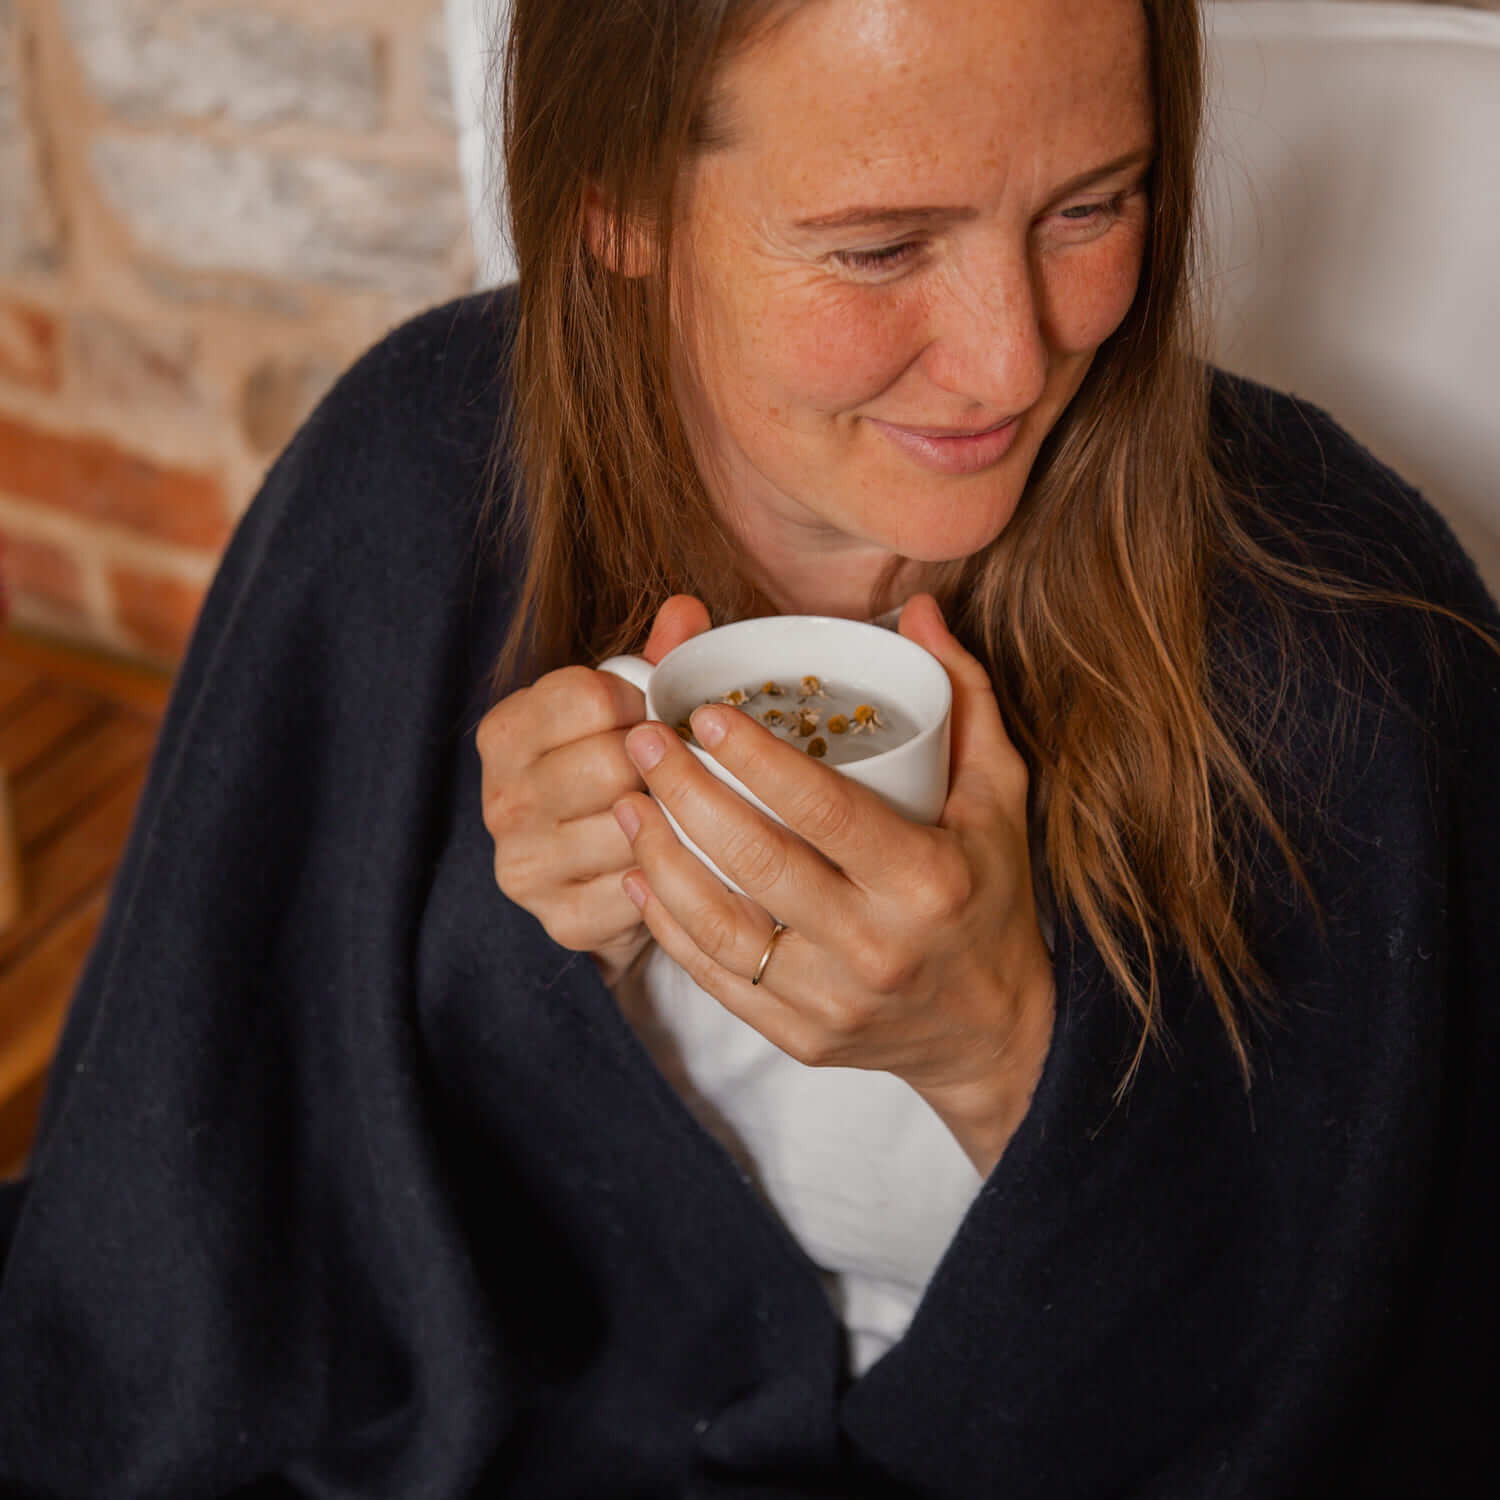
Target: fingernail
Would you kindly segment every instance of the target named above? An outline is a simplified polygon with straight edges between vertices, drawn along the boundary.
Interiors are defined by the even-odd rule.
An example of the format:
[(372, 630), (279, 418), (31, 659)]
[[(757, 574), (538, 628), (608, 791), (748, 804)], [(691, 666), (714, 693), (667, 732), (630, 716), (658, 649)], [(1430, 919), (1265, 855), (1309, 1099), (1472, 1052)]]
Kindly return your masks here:
[(694, 735), (700, 743), (710, 748), (716, 747), (725, 739), (727, 727), (724, 711), (710, 708), (698, 708), (689, 718)]
[(617, 822), (628, 839), (633, 843), (640, 829), (640, 817), (633, 805), (623, 801), (614, 806), (613, 811)]
[(644, 883), (638, 874), (631, 872), (622, 878), (622, 884), (625, 892), (638, 909), (643, 909), (646, 903), (647, 895)]
[(635, 765), (642, 771), (648, 771), (654, 768), (663, 758), (665, 748), (659, 731), (647, 725), (635, 730), (627, 737), (626, 746), (627, 752)]

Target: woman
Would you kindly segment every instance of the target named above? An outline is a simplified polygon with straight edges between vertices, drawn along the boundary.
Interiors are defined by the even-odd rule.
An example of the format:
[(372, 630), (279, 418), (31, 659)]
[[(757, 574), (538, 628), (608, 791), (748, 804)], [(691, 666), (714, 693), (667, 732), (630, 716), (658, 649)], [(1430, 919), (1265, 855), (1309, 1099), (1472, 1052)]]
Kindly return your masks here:
[[(70, 1017), (29, 1185), (15, 1191), (0, 1303), (0, 1479), (10, 1492), (61, 1496), (1298, 1495), (1492, 1483), (1470, 1355), (1495, 1334), (1490, 1188), (1497, 959), (1480, 928), (1500, 892), (1490, 747), (1500, 727), (1495, 608), (1433, 512), (1313, 409), (1202, 372), (1183, 314), (1199, 86), (1195, 11), (1185, 0), (887, 0), (611, 6), (525, 0), (516, 9), (506, 135), (521, 289), (439, 310), (392, 335), (349, 374), (279, 462), (226, 557), (183, 674), (109, 917)], [(778, 610), (887, 617), (940, 659), (955, 684), (953, 790), (937, 829), (916, 829), (733, 717), (715, 750), (808, 837), (804, 847), (723, 795), (595, 662), (642, 641), (652, 658), (711, 622)], [(669, 836), (657, 800), (758, 899), (730, 898)], [(823, 1151), (851, 1175), (797, 1178)], [(479, 502), (518, 495), (513, 525)]]

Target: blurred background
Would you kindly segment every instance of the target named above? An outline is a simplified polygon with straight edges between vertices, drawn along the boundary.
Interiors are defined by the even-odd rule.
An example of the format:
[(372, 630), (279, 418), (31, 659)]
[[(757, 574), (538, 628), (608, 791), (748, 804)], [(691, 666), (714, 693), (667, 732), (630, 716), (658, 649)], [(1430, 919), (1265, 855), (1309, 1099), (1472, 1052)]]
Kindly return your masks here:
[(0, 0), (0, 535), (13, 618), (20, 625), (170, 667), (179, 657), (221, 548), (271, 460), (338, 372), (398, 319), (468, 288), (474, 269), (458, 169), (442, 0), (109, 0)]

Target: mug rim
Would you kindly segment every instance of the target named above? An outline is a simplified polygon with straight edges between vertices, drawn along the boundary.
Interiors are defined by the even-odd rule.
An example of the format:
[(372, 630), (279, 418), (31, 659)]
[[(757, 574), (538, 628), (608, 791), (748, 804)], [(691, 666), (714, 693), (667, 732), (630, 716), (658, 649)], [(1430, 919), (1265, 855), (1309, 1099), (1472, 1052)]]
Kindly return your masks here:
[(878, 633), (882, 650), (891, 650), (904, 657), (914, 671), (929, 675), (937, 700), (934, 711), (924, 717), (916, 732), (900, 743), (837, 769), (849, 773), (859, 766), (872, 766), (904, 751), (913, 754), (922, 743), (941, 731), (952, 710), (952, 683), (946, 668), (931, 652), (888, 627), (871, 622), (826, 615), (788, 614), (751, 617), (714, 627), (673, 647), (651, 671), (647, 694), (651, 715), (662, 722), (659, 683), (674, 658), (686, 665), (705, 648), (710, 639), (776, 628), (815, 627), (856, 634)]

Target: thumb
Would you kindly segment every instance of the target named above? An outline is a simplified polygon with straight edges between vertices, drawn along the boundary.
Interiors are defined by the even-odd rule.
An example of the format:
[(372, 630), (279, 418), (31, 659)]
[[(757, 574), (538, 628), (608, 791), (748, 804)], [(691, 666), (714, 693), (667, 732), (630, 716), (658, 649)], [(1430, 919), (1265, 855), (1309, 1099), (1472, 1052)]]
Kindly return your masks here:
[(949, 630), (933, 596), (919, 593), (907, 601), (900, 616), (898, 632), (930, 652), (946, 669), (952, 686), (949, 805), (1001, 806), (1024, 817), (1027, 782), (1026, 764), (1008, 736), (988, 672)]
[(702, 602), (693, 596), (678, 594), (670, 597), (663, 603), (657, 615), (642, 654), (654, 666), (671, 650), (685, 641), (709, 629), (711, 624), (707, 609)]

